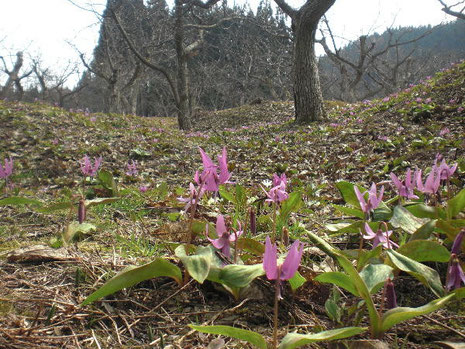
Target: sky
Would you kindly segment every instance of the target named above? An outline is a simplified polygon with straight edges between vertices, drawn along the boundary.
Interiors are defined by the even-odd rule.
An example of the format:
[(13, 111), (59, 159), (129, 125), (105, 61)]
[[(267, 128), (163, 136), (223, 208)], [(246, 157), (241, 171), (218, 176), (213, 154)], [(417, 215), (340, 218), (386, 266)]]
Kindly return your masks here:
[[(76, 48), (90, 58), (98, 39), (99, 21), (95, 13), (81, 9), (67, 0), (0, 0), (0, 56), (4, 57), (10, 69), (15, 58), (15, 53), (19, 50), (24, 51), (26, 57), (41, 57), (42, 65), (56, 71), (65, 66), (69, 62), (79, 62), (78, 54)], [(441, 11), (441, 6), (437, 0), (337, 0), (327, 14), (333, 32), (339, 39), (341, 45), (349, 40), (357, 39), (360, 35), (383, 31), (390, 26), (405, 26), (434, 25), (455, 19)], [(74, 4), (89, 9), (91, 4), (97, 12), (103, 12), (106, 0), (73, 0)], [(305, 0), (288, 0), (290, 5), (296, 8), (303, 4)], [(256, 8), (259, 0), (248, 0), (252, 9)], [(0, 83), (4, 81), (5, 75), (0, 72)], [(242, 4), (244, 0), (234, 0), (236, 4)], [(228, 0), (230, 5), (234, 4), (232, 0)], [(76, 75), (74, 82), (78, 80)]]

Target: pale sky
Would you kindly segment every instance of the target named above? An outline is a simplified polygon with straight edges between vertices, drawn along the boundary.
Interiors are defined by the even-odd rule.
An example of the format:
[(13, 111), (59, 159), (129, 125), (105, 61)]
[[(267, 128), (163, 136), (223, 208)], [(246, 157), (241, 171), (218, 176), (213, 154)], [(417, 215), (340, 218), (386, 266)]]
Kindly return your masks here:
[[(66, 0), (0, 0), (0, 56), (4, 56), (9, 64), (14, 57), (15, 51), (21, 50), (34, 57), (41, 56), (45, 66), (49, 66), (53, 70), (65, 65), (69, 61), (79, 61), (77, 53), (67, 42), (71, 42), (89, 57), (97, 42), (99, 27), (98, 18), (92, 13), (78, 8)], [(337, 0), (327, 15), (335, 35), (349, 40), (353, 40), (364, 34), (384, 31), (387, 26), (416, 26), (429, 24), (434, 25), (455, 19), (441, 12), (441, 6), (437, 0)], [(98, 12), (103, 11), (106, 0), (74, 0), (75, 4), (88, 8), (91, 3)], [(299, 6), (305, 0), (289, 0), (290, 5)], [(259, 0), (249, 0), (250, 7), (255, 10)], [(4, 82), (4, 74), (0, 73), (0, 82)], [(235, 0), (239, 4), (247, 0)], [(229, 0), (231, 5), (234, 0)]]

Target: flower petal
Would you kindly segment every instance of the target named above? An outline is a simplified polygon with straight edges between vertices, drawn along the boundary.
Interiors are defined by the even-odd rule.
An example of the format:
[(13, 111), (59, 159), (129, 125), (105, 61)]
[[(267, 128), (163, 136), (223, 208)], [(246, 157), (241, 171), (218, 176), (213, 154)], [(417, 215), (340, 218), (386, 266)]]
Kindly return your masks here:
[(265, 271), (266, 275), (269, 280), (274, 280), (278, 278), (277, 255), (277, 248), (276, 244), (271, 244), (270, 238), (267, 236), (265, 244), (265, 251), (263, 259), (263, 267)]

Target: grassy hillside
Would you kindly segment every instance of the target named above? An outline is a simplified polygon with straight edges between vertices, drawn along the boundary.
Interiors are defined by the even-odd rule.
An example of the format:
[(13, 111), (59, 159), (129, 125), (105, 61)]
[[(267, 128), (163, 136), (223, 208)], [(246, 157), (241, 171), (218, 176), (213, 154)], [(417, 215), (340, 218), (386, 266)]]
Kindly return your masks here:
[[(11, 157), (14, 163), (13, 172), (6, 182), (0, 178), (0, 334), (0, 348), (108, 347), (135, 348), (205, 348), (215, 336), (200, 335), (186, 327), (190, 323), (231, 325), (257, 331), (270, 339), (273, 307), (272, 287), (264, 277), (258, 278), (249, 292), (238, 302), (212, 282), (198, 283), (191, 280), (180, 288), (169, 277), (148, 280), (87, 306), (79, 306), (85, 298), (127, 265), (141, 265), (161, 256), (181, 267), (181, 261), (172, 254), (193, 228), (198, 234), (193, 241), (197, 245), (209, 245), (203, 229), (208, 221), (213, 230), (218, 213), (246, 222), (250, 206), (257, 212), (257, 235), (244, 234), (258, 244), (245, 251), (246, 264), (260, 263), (265, 236), (273, 230), (273, 208), (264, 203), (264, 189), (275, 173), (286, 173), (288, 191), (299, 193), (302, 203), (284, 223), (292, 239), (307, 241), (300, 272), (307, 282), (293, 294), (286, 288), (280, 307), (280, 338), (289, 330), (307, 332), (338, 327), (325, 313), (325, 302), (332, 289), (330, 285), (314, 281), (313, 277), (334, 264), (307, 239), (303, 228), (322, 237), (342, 249), (358, 250), (359, 234), (336, 230), (358, 220), (352, 209), (337, 209), (334, 205), (344, 206), (344, 199), (335, 183), (342, 180), (367, 188), (374, 182), (385, 187), (384, 200), (391, 209), (397, 202), (395, 188), (389, 183), (391, 171), (402, 177), (407, 168), (419, 168), (428, 173), (438, 152), (450, 164), (459, 164), (448, 186), (438, 197), (420, 196), (430, 205), (446, 205), (446, 195), (460, 194), (465, 182), (465, 61), (417, 85), (384, 99), (349, 105), (333, 101), (327, 103), (328, 121), (299, 127), (292, 123), (293, 105), (287, 102), (265, 103), (198, 115), (193, 132), (177, 131), (175, 119), (85, 113), (65, 110), (40, 103), (32, 104), (0, 101), (0, 160)], [(390, 343), (402, 343), (409, 348), (426, 348), (435, 340), (463, 340), (464, 307), (457, 302), (429, 317), (402, 323), (383, 338)], [(193, 224), (178, 197), (186, 197), (195, 172), (202, 169), (199, 146), (215, 160), (225, 146), (233, 184), (226, 184), (219, 194), (207, 195), (201, 200)], [(401, 306), (417, 307), (435, 299), (434, 294), (417, 280), (402, 272), (395, 280)], [(429, 239), (450, 248), (451, 240), (463, 224), (463, 213), (454, 211), (456, 220), (446, 234), (443, 226), (436, 226)], [(80, 162), (85, 155), (103, 158), (97, 178), (85, 178), (80, 169)], [(80, 198), (88, 199), (87, 226), (76, 230), (77, 209)], [(395, 222), (390, 212), (389, 223), (400, 245), (409, 237), (401, 225)], [(443, 282), (448, 264), (426, 261), (440, 274)], [(347, 306), (356, 304), (355, 298), (346, 292), (342, 297)], [(240, 348), (245, 344), (225, 338), (228, 348)], [(128, 162), (137, 162), (137, 174), (128, 175)], [(346, 315), (347, 325), (351, 325), (354, 316)], [(370, 250), (370, 242), (365, 242), (365, 249)]]

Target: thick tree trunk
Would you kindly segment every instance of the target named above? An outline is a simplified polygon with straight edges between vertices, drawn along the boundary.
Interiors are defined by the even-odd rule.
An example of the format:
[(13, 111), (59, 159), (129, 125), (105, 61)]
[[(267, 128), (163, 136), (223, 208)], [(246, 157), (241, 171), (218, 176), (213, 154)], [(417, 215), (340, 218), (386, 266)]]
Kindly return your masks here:
[[(309, 0), (297, 11), (292, 11), (293, 29), (295, 38), (294, 55), (294, 96), (296, 119), (296, 123), (308, 123), (324, 119), (326, 115), (324, 108), (324, 103), (321, 90), (317, 61), (315, 54), (315, 34), (319, 21), (326, 11), (334, 4), (335, 0)], [(277, 1), (278, 5), (284, 6), (281, 4)], [(286, 6), (282, 9), (287, 10)]]
[(320, 84), (317, 62), (314, 50), (314, 37), (316, 26), (310, 27), (302, 24), (297, 26), (296, 30), (294, 60), (294, 96), (296, 119), (296, 123), (307, 123), (324, 119), (326, 116), (324, 109), (324, 104)]
[(181, 130), (190, 130), (192, 127), (189, 97), (189, 83), (187, 62), (188, 58), (185, 51), (183, 42), (184, 38), (183, 9), (182, 3), (180, 0), (176, 0), (175, 5), (175, 44), (177, 60), (177, 89), (179, 97), (179, 100), (177, 104), (177, 113), (178, 125)]

